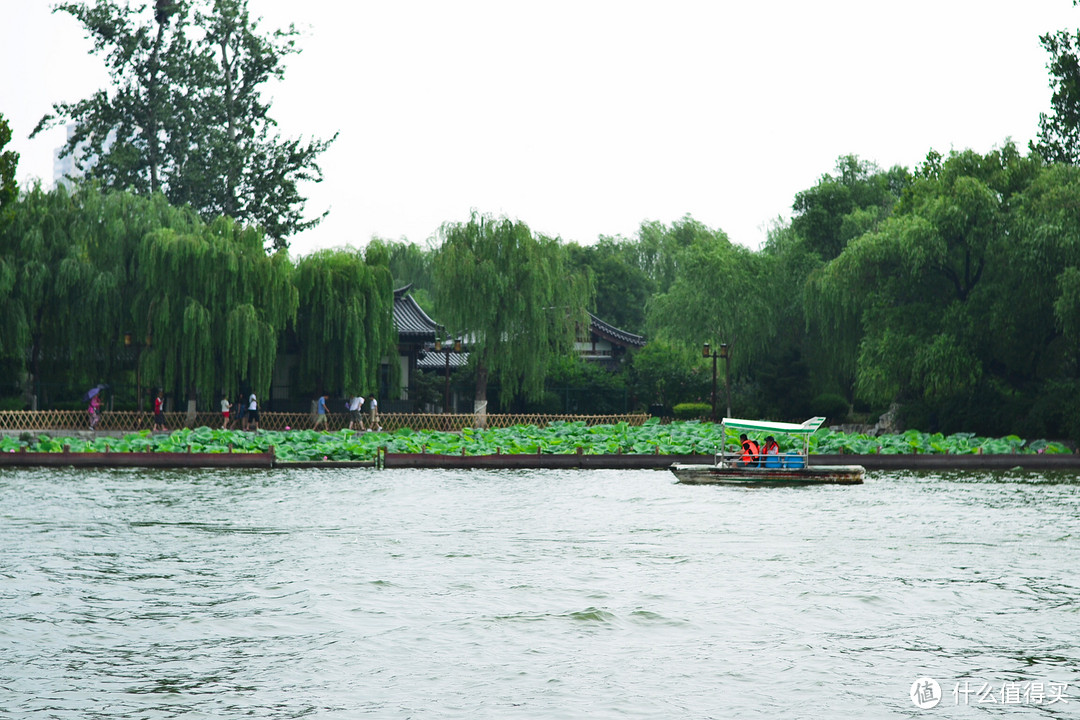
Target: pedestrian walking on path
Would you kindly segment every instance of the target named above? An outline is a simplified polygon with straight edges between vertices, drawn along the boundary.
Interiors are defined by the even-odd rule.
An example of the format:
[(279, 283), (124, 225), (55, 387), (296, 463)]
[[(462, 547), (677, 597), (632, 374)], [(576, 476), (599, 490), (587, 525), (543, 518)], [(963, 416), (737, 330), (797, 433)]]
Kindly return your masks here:
[(362, 409), (364, 404), (365, 398), (361, 395), (357, 395), (350, 399), (348, 408), (350, 415), (350, 421), (349, 428), (363, 431), (365, 428)]
[(258, 402), (255, 393), (251, 393), (248, 402), (247, 414), (249, 430), (258, 431), (258, 421), (259, 417)]
[(370, 428), (381, 432), (382, 428), (379, 423), (378, 402), (374, 395), (370, 399)]
[(153, 432), (167, 432), (164, 415), (164, 403), (161, 389), (159, 389), (154, 401), (154, 419)]

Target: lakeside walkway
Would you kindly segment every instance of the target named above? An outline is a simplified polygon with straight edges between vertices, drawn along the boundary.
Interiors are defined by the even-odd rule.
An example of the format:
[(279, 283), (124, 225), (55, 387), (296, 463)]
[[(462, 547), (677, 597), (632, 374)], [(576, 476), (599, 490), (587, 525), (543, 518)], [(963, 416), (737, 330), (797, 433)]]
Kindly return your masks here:
[[(534, 425), (542, 428), (554, 422), (584, 422), (588, 425), (616, 424), (622, 422), (635, 426), (642, 425), (650, 416), (643, 413), (604, 415), (506, 414), (493, 414), (379, 413), (378, 425), (383, 431), (392, 432), (403, 428), (452, 432), (478, 427), (503, 428), (519, 425)], [(148, 412), (123, 411), (103, 412), (96, 430), (90, 430), (88, 414), (84, 411), (70, 410), (45, 410), (41, 411), (0, 411), (0, 432), (10, 435), (25, 432), (44, 432), (48, 433), (82, 431), (92, 437), (115, 433), (121, 435), (153, 428), (153, 414)], [(259, 430), (287, 430), (314, 429), (317, 416), (313, 413), (259, 412)], [(166, 427), (171, 430), (200, 427), (221, 428), (222, 418), (219, 412), (165, 412)], [(347, 429), (352, 418), (349, 413), (327, 413), (326, 429), (333, 430)], [(229, 429), (240, 430), (243, 426), (235, 413), (230, 421)], [(365, 426), (371, 424), (371, 415), (364, 415)]]

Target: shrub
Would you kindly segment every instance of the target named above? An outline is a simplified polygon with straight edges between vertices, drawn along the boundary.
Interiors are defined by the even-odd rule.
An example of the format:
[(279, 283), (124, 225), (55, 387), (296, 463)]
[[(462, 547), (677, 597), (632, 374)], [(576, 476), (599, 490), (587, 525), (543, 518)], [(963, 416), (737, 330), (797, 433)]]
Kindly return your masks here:
[(673, 408), (674, 417), (681, 420), (696, 419), (707, 419), (711, 417), (712, 409), (711, 405), (707, 403), (692, 402), (676, 404)]
[(26, 410), (28, 407), (24, 399), (20, 396), (18, 397), (8, 397), (0, 398), (0, 410), (6, 411), (13, 410)]

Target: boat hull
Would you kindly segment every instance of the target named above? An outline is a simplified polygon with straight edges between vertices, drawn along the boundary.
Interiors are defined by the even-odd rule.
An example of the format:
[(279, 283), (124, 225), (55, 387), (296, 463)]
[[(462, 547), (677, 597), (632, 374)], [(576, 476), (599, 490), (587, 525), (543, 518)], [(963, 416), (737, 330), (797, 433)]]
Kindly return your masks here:
[(744, 486), (792, 486), (826, 484), (863, 484), (864, 468), (859, 465), (818, 465), (798, 468), (730, 467), (706, 465), (673, 464), (670, 469), (681, 484), (710, 484)]

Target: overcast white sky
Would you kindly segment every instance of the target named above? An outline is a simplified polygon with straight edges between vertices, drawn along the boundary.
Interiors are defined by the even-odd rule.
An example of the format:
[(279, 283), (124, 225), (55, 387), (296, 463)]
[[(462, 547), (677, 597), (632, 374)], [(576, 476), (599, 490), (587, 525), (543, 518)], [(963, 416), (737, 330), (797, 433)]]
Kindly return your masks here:
[[(1067, 0), (913, 0), (883, 3), (864, 0), (774, 1), (634, 0), (436, 0), (430, 1), (248, 0), (266, 30), (294, 22), (303, 33), (301, 54), (290, 59), (284, 83), (271, 88), (272, 113), (286, 136), (340, 137), (323, 158), (324, 183), (304, 187), (310, 214), (331, 210), (322, 225), (292, 240), (294, 255), (329, 246), (364, 245), (373, 235), (422, 243), (445, 221), (465, 221), (472, 210), (524, 220), (533, 230), (585, 244), (605, 235), (633, 236), (644, 219), (670, 223), (687, 214), (748, 247), (758, 248), (771, 221), (789, 215), (793, 196), (833, 169), (838, 156), (851, 153), (885, 166), (917, 164), (931, 148), (988, 151), (1010, 137), (1025, 148), (1051, 98), (1040, 33), (1080, 26), (1080, 11)], [(51, 12), (52, 0), (4, 0), (0, 36), (0, 111), (12, 126), (21, 182), (35, 176), (51, 183), (53, 150), (64, 141), (62, 128), (28, 141), (27, 136), (53, 102), (78, 100), (107, 85), (108, 77), (75, 19)]]

